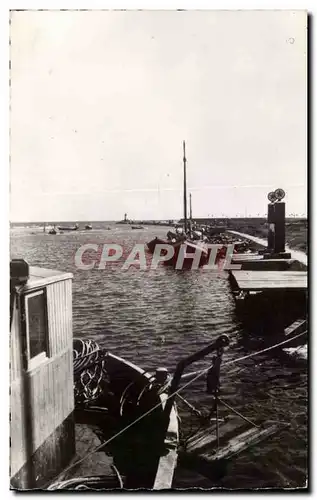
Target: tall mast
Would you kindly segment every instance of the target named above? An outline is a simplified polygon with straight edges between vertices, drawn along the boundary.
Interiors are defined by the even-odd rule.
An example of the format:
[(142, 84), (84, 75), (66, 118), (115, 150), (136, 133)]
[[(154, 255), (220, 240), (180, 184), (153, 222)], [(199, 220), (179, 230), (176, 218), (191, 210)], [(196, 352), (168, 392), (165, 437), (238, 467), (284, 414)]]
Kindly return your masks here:
[(190, 213), (190, 220), (192, 223), (192, 196), (190, 192), (190, 209), (189, 207)]
[(185, 145), (185, 141), (183, 141), (183, 155), (184, 175), (184, 194), (183, 192), (184, 198), (184, 222), (185, 234), (187, 231), (187, 192), (186, 173), (186, 161)]

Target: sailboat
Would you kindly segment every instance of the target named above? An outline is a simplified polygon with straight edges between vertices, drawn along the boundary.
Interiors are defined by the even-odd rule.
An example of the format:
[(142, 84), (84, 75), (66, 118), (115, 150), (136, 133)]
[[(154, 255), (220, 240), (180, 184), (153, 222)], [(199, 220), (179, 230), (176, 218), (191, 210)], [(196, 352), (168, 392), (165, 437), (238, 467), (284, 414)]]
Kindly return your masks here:
[(186, 156), (185, 141), (183, 141), (183, 176), (184, 174), (183, 195), (184, 221), (184, 232), (180, 234), (175, 233), (174, 238), (169, 237), (167, 240), (156, 238), (148, 243), (147, 245), (150, 252), (154, 253), (157, 244), (163, 244), (172, 246), (174, 251), (173, 256), (164, 262), (165, 265), (171, 265), (175, 267), (178, 261), (180, 252), (184, 252), (184, 256), (182, 266), (182, 268), (191, 268), (193, 264), (193, 257), (187, 257), (188, 254), (192, 254), (198, 252), (200, 253), (199, 266), (207, 265), (208, 259), (208, 252), (206, 246), (201, 243), (196, 243), (190, 239), (190, 229), (187, 216), (187, 180), (186, 163), (187, 161)]

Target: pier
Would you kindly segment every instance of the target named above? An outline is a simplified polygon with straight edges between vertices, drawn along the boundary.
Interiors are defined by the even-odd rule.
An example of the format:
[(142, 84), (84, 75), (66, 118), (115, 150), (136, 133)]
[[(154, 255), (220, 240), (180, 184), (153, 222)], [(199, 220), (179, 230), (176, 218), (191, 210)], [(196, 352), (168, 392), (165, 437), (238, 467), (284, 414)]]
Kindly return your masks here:
[(290, 290), (300, 291), (302, 292), (307, 290), (307, 271), (244, 271), (232, 271), (230, 272), (232, 286), (234, 290), (238, 290), (242, 292), (263, 291)]
[(259, 247), (258, 252), (236, 254), (232, 255), (232, 264), (237, 264), (241, 266), (240, 270), (229, 270), (229, 280), (235, 300), (237, 312), (252, 331), (258, 331), (263, 333), (280, 334), (289, 337), (297, 334), (297, 323), (301, 324), (306, 321), (307, 301), (307, 255), (302, 252), (288, 248), (285, 244), (285, 203), (280, 201), (285, 195), (283, 190), (279, 189), (267, 195), (269, 200), (267, 221), (269, 226), (268, 236), (267, 240), (236, 231), (231, 230), (227, 232), (254, 243)]
[[(253, 242), (259, 245), (259, 247), (263, 249), (267, 249), (267, 242), (265, 239), (257, 237), (244, 233), (232, 230), (228, 230), (227, 232), (234, 234), (245, 239)], [(293, 258), (302, 263), (303, 265), (308, 266), (308, 258), (306, 254), (304, 252), (292, 249), (290, 247), (286, 246), (285, 247), (286, 252), (291, 253), (292, 257)], [(255, 254), (253, 255), (257, 255), (259, 254)]]

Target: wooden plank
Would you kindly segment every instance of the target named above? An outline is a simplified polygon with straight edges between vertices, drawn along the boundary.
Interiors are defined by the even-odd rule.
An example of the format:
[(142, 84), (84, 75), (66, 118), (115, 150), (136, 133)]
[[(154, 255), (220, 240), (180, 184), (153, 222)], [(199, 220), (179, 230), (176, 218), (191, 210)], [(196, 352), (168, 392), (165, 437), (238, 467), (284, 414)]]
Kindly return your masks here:
[[(217, 442), (216, 425), (214, 422), (213, 425), (200, 431), (196, 434), (187, 442), (186, 449), (186, 453), (191, 454), (201, 454), (210, 449), (214, 450), (217, 449)], [(240, 433), (245, 432), (251, 425), (240, 419), (235, 418), (231, 418), (223, 423), (219, 424), (219, 442), (220, 446), (224, 445), (239, 432)]]
[(204, 453), (201, 457), (208, 461), (227, 460), (232, 458), (250, 447), (255, 445), (271, 436), (279, 431), (281, 426), (278, 424), (273, 424), (266, 428), (261, 429), (254, 427), (250, 428), (246, 431), (231, 439), (226, 446), (210, 453)]
[(180, 463), (187, 467), (205, 475), (209, 477), (217, 476), (217, 464), (221, 464), (226, 461), (238, 455), (244, 451), (279, 432), (286, 425), (279, 422), (274, 422), (266, 427), (261, 423), (256, 422), (257, 427), (252, 426), (239, 418), (233, 417), (228, 420), (223, 424), (219, 426), (219, 449), (218, 446), (215, 425), (211, 426), (200, 431), (190, 438), (187, 443), (186, 448), (179, 454)]
[(298, 271), (302, 271), (302, 266), (299, 262), (292, 259), (260, 259), (262, 260), (244, 261), (240, 261), (239, 263), (241, 266), (241, 270), (256, 271)]
[(241, 271), (232, 271), (231, 274), (238, 288), (243, 291), (250, 290), (254, 291), (276, 289), (286, 289), (303, 290), (307, 289), (307, 271)]
[[(69, 396), (73, 390), (73, 376), (72, 365), (69, 360), (73, 353), (66, 351), (57, 358), (49, 360), (38, 367), (31, 373), (26, 376), (30, 376), (31, 401), (27, 402), (29, 407), (33, 424), (33, 451), (37, 450), (54, 431), (68, 416), (74, 409), (73, 395), (70, 399)], [(11, 385), (11, 476), (13, 476), (23, 465), (27, 459), (25, 445), (25, 436), (28, 432), (25, 423), (23, 412), (23, 405), (27, 403), (23, 399), (23, 382), (22, 378), (18, 378)]]
[(284, 332), (285, 336), (289, 336), (294, 335), (300, 333), (300, 331), (307, 327), (307, 321), (304, 319), (299, 319), (294, 322), (284, 330)]
[(244, 254), (233, 254), (232, 259), (232, 263), (237, 263), (251, 261), (263, 260), (263, 255), (256, 253), (246, 253)]
[(72, 310), (71, 306), (72, 300), (72, 283), (70, 279), (52, 284), (47, 286), (46, 290), (47, 296), (47, 308), (49, 332), (50, 356), (54, 357), (69, 347), (72, 340), (72, 323), (71, 318)]
[[(153, 490), (171, 489), (175, 469), (177, 464), (179, 435), (177, 414), (176, 407), (173, 407), (170, 415), (170, 419), (165, 440), (165, 445), (168, 450), (168, 454), (160, 456), (157, 472), (153, 486)], [(165, 407), (167, 399), (167, 394), (163, 393), (161, 397), (163, 409)]]
[(28, 291), (37, 289), (48, 285), (54, 283), (61, 281), (68, 280), (72, 280), (73, 276), (72, 273), (67, 273), (43, 268), (35, 267), (30, 266), (29, 271), (30, 275), (27, 283), (23, 286), (24, 291)]
[(153, 488), (155, 490), (170, 489), (172, 484), (174, 473), (175, 468), (177, 464), (178, 453), (176, 448), (168, 451), (168, 454), (160, 458), (158, 469)]
[(269, 271), (265, 272), (259, 271), (233, 271), (233, 274), (238, 276), (242, 281), (243, 279), (250, 280), (256, 279), (267, 280), (278, 279), (285, 280), (302, 277), (307, 277), (307, 271), (288, 271), (284, 272), (276, 271)]

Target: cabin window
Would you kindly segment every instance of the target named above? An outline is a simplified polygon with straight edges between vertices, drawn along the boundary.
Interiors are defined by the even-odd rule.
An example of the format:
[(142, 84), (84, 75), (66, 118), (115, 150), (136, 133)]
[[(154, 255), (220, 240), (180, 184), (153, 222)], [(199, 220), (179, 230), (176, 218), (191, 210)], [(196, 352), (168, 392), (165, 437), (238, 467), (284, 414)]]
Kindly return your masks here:
[(27, 341), (28, 367), (30, 369), (35, 367), (40, 362), (48, 357), (48, 329), (46, 311), (46, 296), (43, 290), (26, 295), (25, 299), (26, 327)]

